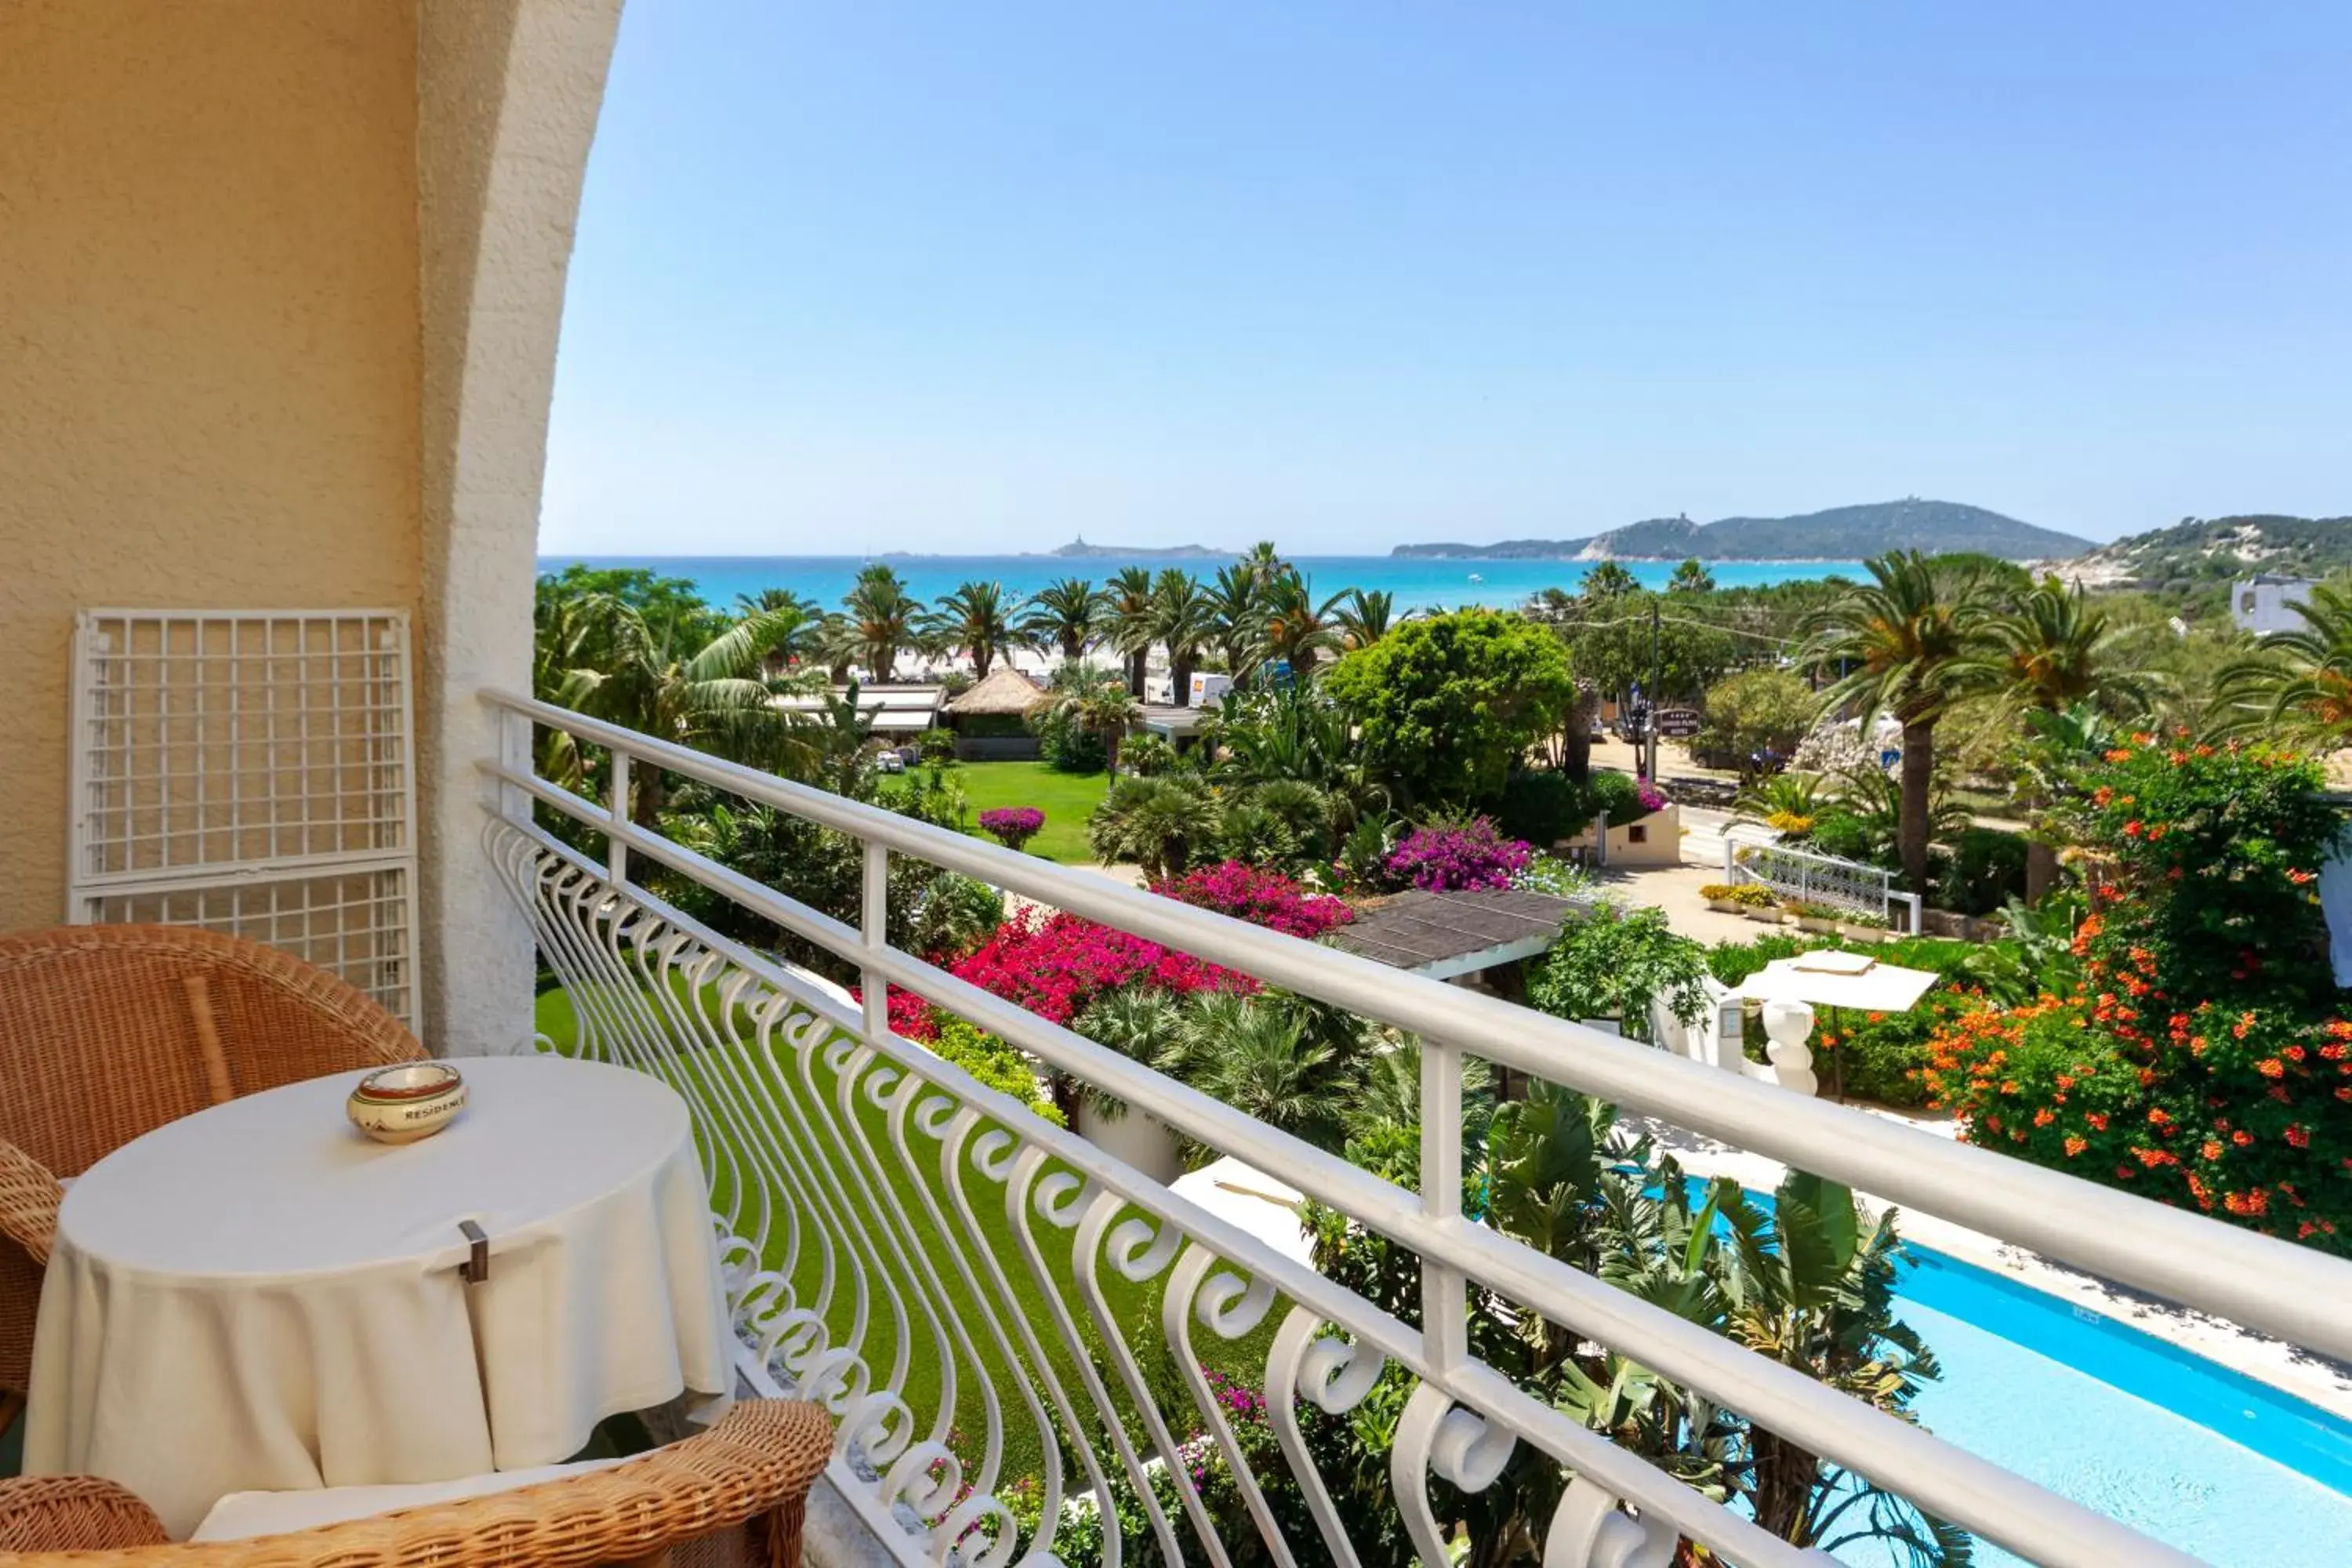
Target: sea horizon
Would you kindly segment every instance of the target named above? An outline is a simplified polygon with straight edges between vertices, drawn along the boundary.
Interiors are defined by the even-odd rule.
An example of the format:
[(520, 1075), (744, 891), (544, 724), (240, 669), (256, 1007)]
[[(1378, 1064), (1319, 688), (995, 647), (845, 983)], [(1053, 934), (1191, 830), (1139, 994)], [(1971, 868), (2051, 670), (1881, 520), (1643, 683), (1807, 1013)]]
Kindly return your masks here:
[[(540, 573), (557, 572), (575, 563), (596, 569), (637, 568), (691, 581), (706, 602), (723, 606), (768, 588), (788, 588), (830, 606), (836, 605), (868, 564), (890, 564), (918, 598), (933, 601), (970, 581), (998, 582), (1007, 592), (1027, 597), (1049, 583), (1075, 575), (1100, 584), (1124, 567), (1178, 568), (1206, 577), (1238, 554), (1059, 556), (1048, 554), (928, 554), (878, 552), (861, 555), (689, 555), (542, 553), (537, 558)], [(1593, 560), (1301, 555), (1287, 557), (1319, 596), (1354, 588), (1391, 593), (1395, 610), (1517, 607), (1549, 587), (1574, 591)], [(1716, 561), (1704, 563), (1718, 587), (1759, 586), (1790, 581), (1864, 574), (1859, 561)], [(1679, 563), (1664, 561), (1619, 560), (1644, 588), (1664, 587)]]

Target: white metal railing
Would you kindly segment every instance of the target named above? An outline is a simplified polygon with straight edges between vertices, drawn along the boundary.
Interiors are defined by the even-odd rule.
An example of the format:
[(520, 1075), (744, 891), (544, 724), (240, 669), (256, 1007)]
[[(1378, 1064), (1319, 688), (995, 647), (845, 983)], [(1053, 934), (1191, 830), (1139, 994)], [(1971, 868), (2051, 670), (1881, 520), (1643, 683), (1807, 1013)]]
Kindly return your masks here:
[[(1121, 1560), (1113, 1484), (1131, 1490), (1162, 1559), (1229, 1563), (1178, 1446), (1182, 1426), (1208, 1436), (1276, 1563), (1297, 1562), (1262, 1481), (1295, 1489), (1334, 1563), (1360, 1559), (1300, 1433), (1300, 1401), (1346, 1413), (1390, 1373), (1412, 1382), (1390, 1458), (1395, 1508), (1424, 1562), (1448, 1562), (1428, 1483), (1482, 1491), (1524, 1446), (1558, 1467), (1566, 1488), (1544, 1543), (1548, 1568), (1663, 1568), (1685, 1538), (1748, 1568), (1822, 1564), (1518, 1388), (1468, 1351), (1463, 1312), (1472, 1281), (1609, 1347), (1903, 1497), (2040, 1563), (2092, 1568), (2195, 1560), (1463, 1216), (1459, 1209), (1462, 1063), (1469, 1055), (1584, 1091), (2338, 1356), (2352, 1354), (2352, 1265), (1258, 928), (515, 696), (488, 694), (508, 723), (487, 840), (578, 1013), (582, 1050), (664, 1076), (689, 1100), (712, 1181), (747, 1373), (759, 1387), (824, 1400), (841, 1418), (832, 1478), (905, 1562), (1045, 1563), (1073, 1500), (1101, 1510), (1107, 1563)], [(886, 878), (892, 855), (912, 856), (1412, 1032), (1422, 1039), (1423, 1193), (1409, 1193), (971, 985), (887, 942)], [(1422, 1258), (1422, 1331), (1265, 1246), (888, 1030), (885, 994), (895, 983), (1399, 1243)], [(856, 838), (863, 845), (864, 901), (858, 928), (798, 904), (627, 820), (627, 768), (653, 764)], [(631, 874), (646, 859), (721, 894), (860, 968), (862, 1006), (688, 919)], [(1204, 1343), (1226, 1358), (1274, 1323), (1260, 1371), (1282, 1473), (1261, 1478), (1202, 1373)], [(609, 804), (581, 799), (531, 772), (531, 723), (562, 727), (621, 762)], [(607, 858), (593, 859), (533, 824), (537, 802), (606, 837)], [(1043, 1500), (1025, 1542), (1008, 1500), (1025, 1488)]]
[(1898, 905), (1907, 910), (1908, 924), (1902, 928), (1916, 935), (1921, 931), (1921, 900), (1918, 895), (1896, 889), (1895, 874), (1879, 867), (1769, 842), (1736, 842), (1727, 833), (1724, 848), (1724, 871), (1727, 882), (1753, 881), (1801, 901), (1865, 913), (1892, 924)]

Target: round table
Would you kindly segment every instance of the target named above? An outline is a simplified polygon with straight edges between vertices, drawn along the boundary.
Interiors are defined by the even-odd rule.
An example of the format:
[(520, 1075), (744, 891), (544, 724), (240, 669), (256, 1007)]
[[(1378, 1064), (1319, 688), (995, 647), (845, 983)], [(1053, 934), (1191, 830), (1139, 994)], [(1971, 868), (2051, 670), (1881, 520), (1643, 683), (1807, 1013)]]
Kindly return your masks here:
[[(92, 1165), (64, 1197), (37, 1321), (25, 1447), (26, 1474), (100, 1474), (137, 1491), (179, 1538), (226, 1492), (441, 1480), (559, 1462), (580, 1450), (603, 1417), (694, 1394), (714, 1415), (732, 1388), (727, 1316), (706, 1190), (684, 1101), (655, 1078), (604, 1064), (525, 1056), (460, 1060), (470, 1105), (442, 1134), (400, 1148), (368, 1142), (347, 1122), (343, 1103), (360, 1073), (336, 1074), (230, 1101), (151, 1131)], [(466, 1283), (468, 1219), (488, 1236), (488, 1279)]]

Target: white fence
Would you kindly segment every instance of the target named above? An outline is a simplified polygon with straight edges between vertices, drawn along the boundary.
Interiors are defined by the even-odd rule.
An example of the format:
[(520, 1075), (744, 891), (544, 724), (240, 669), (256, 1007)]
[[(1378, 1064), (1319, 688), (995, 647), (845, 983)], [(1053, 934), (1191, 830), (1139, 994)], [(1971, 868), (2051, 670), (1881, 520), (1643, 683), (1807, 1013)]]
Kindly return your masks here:
[[(1090, 1501), (1104, 1521), (1103, 1562), (1153, 1546), (1161, 1560), (1230, 1563), (1192, 1477), (1204, 1452), (1223, 1461), (1273, 1562), (1360, 1562), (1351, 1532), (1301, 1435), (1300, 1411), (1349, 1412), (1389, 1376), (1409, 1381), (1387, 1466), (1396, 1510), (1424, 1563), (1450, 1563), (1430, 1479), (1475, 1495), (1530, 1455), (1564, 1483), (1542, 1543), (1548, 1568), (1663, 1568), (1684, 1538), (1748, 1568), (1824, 1565), (1520, 1388), (1470, 1352), (1464, 1308), (1474, 1281), (2038, 1563), (2089, 1568), (2195, 1560), (1464, 1216), (1460, 1210), (1462, 1066), (1470, 1056), (1577, 1089), (2332, 1353), (2352, 1355), (2352, 1265), (1794, 1094), (1778, 1088), (751, 771), (518, 697), (491, 696), (509, 723), (488, 841), (577, 1014), (580, 1051), (662, 1076), (689, 1100), (711, 1177), (747, 1374), (761, 1388), (821, 1399), (840, 1416), (833, 1479), (904, 1563), (1044, 1563)], [(892, 855), (913, 856), (1395, 1026), (1422, 1039), (1423, 1192), (1405, 1191), (956, 979), (887, 942), (887, 876)], [(1220, 1220), (888, 1029), (884, 995), (896, 983), (1400, 1243), (1422, 1259), (1419, 1329)], [(626, 820), (626, 766), (608, 805), (578, 798), (529, 771), (530, 721), (855, 837), (863, 847), (863, 917), (856, 927), (803, 907)], [(865, 999), (858, 1008), (686, 916), (633, 874), (651, 860), (857, 965)], [(1253, 1462), (1202, 1367), (1264, 1342), (1250, 1369), (1279, 1446)], [(1108, 1500), (1115, 1480), (1149, 1500), (1158, 1476), (1176, 1502), (1144, 1501), (1146, 1541), (1125, 1540)], [(593, 859), (533, 824), (535, 802), (606, 836), (607, 856)], [(1303, 1506), (1312, 1534), (1286, 1536), (1276, 1499)], [(1038, 1500), (1036, 1530), (1015, 1528), (1014, 1497)]]
[(1897, 928), (1916, 934), (1921, 929), (1921, 901), (1918, 894), (1897, 891), (1895, 874), (1881, 868), (1773, 843), (1736, 841), (1727, 835), (1724, 851), (1724, 869), (1727, 882), (1753, 881), (1794, 900), (1866, 914), (1894, 925), (1898, 906), (1907, 912), (1907, 923)]

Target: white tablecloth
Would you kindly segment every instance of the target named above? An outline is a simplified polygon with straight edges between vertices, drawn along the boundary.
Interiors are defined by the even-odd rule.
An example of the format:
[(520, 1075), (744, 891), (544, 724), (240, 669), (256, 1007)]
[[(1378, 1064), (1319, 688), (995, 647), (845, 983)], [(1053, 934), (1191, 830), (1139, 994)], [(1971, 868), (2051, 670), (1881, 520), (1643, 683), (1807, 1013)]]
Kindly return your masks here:
[[(233, 1101), (158, 1129), (96, 1163), (65, 1196), (37, 1322), (25, 1450), (26, 1474), (94, 1473), (123, 1483), (152, 1504), (176, 1538), (227, 1492), (431, 1481), (554, 1463), (582, 1449), (598, 1419), (696, 1393), (714, 1415), (731, 1386), (728, 1326), (708, 1200), (683, 1101), (656, 1079), (618, 1068), (547, 1058), (461, 1059), (471, 1104), (444, 1133), (405, 1148), (373, 1144), (348, 1125), (342, 1105), (359, 1073), (338, 1074)], [(490, 1279), (465, 1285), (466, 1218), (490, 1237)]]

